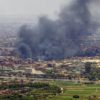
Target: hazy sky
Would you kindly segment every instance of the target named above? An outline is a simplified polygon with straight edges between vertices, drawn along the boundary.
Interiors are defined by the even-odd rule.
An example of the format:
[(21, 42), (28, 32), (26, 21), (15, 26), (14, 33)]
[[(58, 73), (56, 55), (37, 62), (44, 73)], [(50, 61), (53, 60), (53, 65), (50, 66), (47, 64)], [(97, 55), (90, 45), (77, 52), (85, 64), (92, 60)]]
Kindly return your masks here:
[[(19, 21), (19, 19), (23, 20), (26, 19), (30, 19), (30, 20), (34, 18), (39, 18), (36, 16), (46, 15), (50, 17), (50, 18), (54, 18), (55, 19), (60, 10), (60, 8), (66, 4), (66, 5), (70, 3), (70, 1), (75, 1), (73, 0), (0, 0), (0, 22), (3, 21), (8, 21), (9, 18), (9, 21), (15, 19), (13, 20), (18, 19)], [(96, 1), (94, 0), (94, 3), (92, 3), (96, 5), (91, 7), (91, 11), (93, 12), (93, 16), (97, 15), (96, 16), (96, 19), (100, 18), (100, 11), (98, 9), (100, 8), (99, 4), (100, 6), (100, 2), (99, 2), (100, 0), (96, 0)]]
[(36, 16), (45, 15), (43, 14), (50, 16), (48, 17), (54, 18), (56, 14), (60, 11), (59, 10), (61, 7), (62, 6), (66, 3), (66, 4), (70, 4), (68, 3), (72, 0), (0, 0), (0, 17), (22, 17), (20, 16), (24, 17), (23, 16), (27, 17), (31, 16), (31, 17)]

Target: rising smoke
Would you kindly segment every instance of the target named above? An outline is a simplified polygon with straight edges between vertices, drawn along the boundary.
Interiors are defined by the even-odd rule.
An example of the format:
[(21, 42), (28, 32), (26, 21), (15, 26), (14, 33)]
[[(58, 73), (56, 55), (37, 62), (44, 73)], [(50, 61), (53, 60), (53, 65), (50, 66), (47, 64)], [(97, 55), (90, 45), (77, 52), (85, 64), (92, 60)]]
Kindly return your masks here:
[(85, 43), (84, 42), (88, 35), (90, 35), (92, 32), (92, 26), (93, 24), (91, 20), (91, 15), (88, 7), (91, 0), (73, 0), (73, 1), (70, 7), (66, 7), (66, 6), (62, 9), (57, 20), (54, 21), (45, 16), (40, 17), (38, 23), (38, 25), (32, 28), (29, 27), (25, 25), (20, 28), (19, 35), (20, 41), (18, 44), (18, 51), (21, 57), (26, 58), (32, 57), (32, 58), (49, 60), (56, 59), (62, 59), (68, 57), (74, 56), (78, 54), (81, 50), (81, 45)]

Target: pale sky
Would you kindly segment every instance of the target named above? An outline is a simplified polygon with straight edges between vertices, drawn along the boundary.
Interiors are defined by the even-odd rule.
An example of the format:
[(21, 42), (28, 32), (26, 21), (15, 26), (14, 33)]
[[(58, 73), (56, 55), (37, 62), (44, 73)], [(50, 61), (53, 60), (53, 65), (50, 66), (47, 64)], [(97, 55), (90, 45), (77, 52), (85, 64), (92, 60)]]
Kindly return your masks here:
[(52, 18), (56, 16), (60, 9), (64, 4), (70, 4), (68, 3), (72, 0), (0, 0), (0, 17), (7, 17), (5, 18), (10, 17), (25, 17), (23, 16), (27, 17), (31, 16), (32, 17), (44, 15), (47, 15)]

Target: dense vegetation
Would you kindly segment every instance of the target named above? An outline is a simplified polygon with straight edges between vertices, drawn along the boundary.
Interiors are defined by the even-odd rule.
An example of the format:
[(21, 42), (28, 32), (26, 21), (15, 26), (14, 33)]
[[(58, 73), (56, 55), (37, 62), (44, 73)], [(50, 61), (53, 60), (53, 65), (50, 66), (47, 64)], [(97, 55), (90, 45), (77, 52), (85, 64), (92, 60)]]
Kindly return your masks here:
[(85, 75), (88, 79), (93, 81), (98, 80), (100, 80), (100, 68), (97, 68), (95, 65), (95, 63), (87, 62), (85, 65)]
[[(13, 90), (20, 89), (24, 91), (21, 91), (14, 93), (6, 95), (2, 95), (0, 96), (0, 100), (100, 100), (99, 96), (100, 94), (100, 85), (94, 84), (87, 84), (79, 83), (71, 82), (61, 81), (57, 81), (53, 80), (55, 81), (49, 81), (50, 83), (51, 84), (47, 83), (39, 82), (27, 84), (23, 84), (22, 88), (21, 85), (16, 85), (18, 84), (10, 86), (9, 88)], [(61, 89), (62, 88), (65, 90), (61, 91)], [(28, 91), (25, 90), (27, 89)], [(4, 86), (5, 88), (5, 85)], [(6, 86), (7, 88), (7, 85)]]
[(13, 91), (12, 93), (5, 95), (0, 96), (0, 100), (44, 100), (48, 98), (50, 96), (54, 96), (61, 93), (61, 88), (56, 85), (54, 85), (47, 83), (38, 82), (34, 83), (22, 84), (16, 84), (2, 85), (0, 86), (0, 90), (7, 90), (7, 88), (10, 92), (10, 90)]

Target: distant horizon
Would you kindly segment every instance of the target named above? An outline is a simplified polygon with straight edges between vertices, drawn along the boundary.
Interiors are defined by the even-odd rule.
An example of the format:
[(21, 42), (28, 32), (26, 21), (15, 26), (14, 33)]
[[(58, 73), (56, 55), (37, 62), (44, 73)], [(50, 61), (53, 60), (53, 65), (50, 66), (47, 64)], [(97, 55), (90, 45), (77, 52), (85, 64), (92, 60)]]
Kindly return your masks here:
[[(76, 0), (43, 0), (41, 3), (41, 0), (16, 0), (18, 1), (10, 0), (8, 1), (4, 0), (0, 0), (0, 23), (5, 22), (3, 23), (8, 22), (13, 22), (22, 21), (20, 22), (33, 21), (31, 22), (38, 20), (38, 18), (42, 16), (46, 16), (51, 19), (54, 20), (58, 18), (59, 13), (64, 6), (65, 5), (69, 6), (71, 4)], [(100, 15), (100, 11), (96, 9), (99, 9), (99, 6), (100, 2), (97, 0), (96, 1), (92, 1), (88, 6), (89, 9), (91, 13), (91, 17), (93, 17), (93, 20), (99, 23), (100, 21), (99, 22)]]
[(68, 1), (64, 0), (42, 0), (42, 3), (41, 0), (15, 0), (17, 1), (11, 0), (8, 1), (4, 0), (0, 0), (0, 20), (4, 19), (2, 18), (6, 19), (10, 19), (23, 18), (37, 18), (37, 17), (45, 15), (53, 19), (55, 19), (60, 10), (63, 6), (65, 4), (70, 4), (68, 3), (72, 0), (66, 0)]

